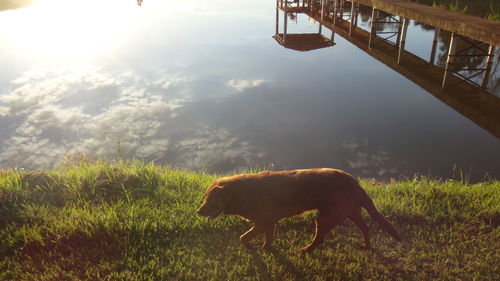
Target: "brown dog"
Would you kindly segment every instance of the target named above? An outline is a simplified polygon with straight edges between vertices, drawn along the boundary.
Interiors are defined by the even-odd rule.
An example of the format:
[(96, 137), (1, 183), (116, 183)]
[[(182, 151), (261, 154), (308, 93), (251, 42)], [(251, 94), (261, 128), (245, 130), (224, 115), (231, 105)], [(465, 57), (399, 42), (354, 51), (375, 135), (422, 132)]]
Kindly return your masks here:
[(256, 174), (245, 174), (222, 178), (215, 181), (206, 192), (204, 202), (198, 211), (199, 215), (210, 218), (214, 218), (220, 214), (238, 215), (256, 224), (239, 238), (245, 246), (250, 247), (250, 241), (257, 236), (265, 233), (265, 241), (262, 248), (267, 248), (272, 244), (276, 222), (282, 218), (298, 215), (308, 210), (317, 209), (316, 232), (314, 239), (310, 244), (300, 250), (304, 252), (310, 251), (322, 243), (326, 234), (336, 225), (346, 218), (350, 218), (360, 230), (364, 239), (364, 247), (370, 249), (369, 230), (361, 215), (361, 207), (365, 208), (370, 216), (386, 231), (397, 240), (402, 241), (397, 231), (378, 211), (369, 197), (352, 176), (339, 170), (325, 168), (321, 169), (298, 170), (275, 172), (263, 172)]

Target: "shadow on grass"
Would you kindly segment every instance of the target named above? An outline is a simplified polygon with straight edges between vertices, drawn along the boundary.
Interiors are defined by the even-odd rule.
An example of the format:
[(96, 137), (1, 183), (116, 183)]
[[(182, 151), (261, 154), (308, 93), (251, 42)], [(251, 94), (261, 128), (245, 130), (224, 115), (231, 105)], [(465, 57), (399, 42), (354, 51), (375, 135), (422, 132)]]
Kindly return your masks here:
[(293, 279), (298, 281), (307, 279), (306, 276), (305, 272), (304, 272), (294, 265), (290, 259), (280, 251), (272, 247), (269, 251), (275, 259), (277, 263), (283, 266), (286, 270), (288, 272), (292, 275)]
[(262, 259), (262, 255), (256, 250), (248, 250), (251, 251), (251, 257), (253, 262), (256, 266), (258, 270), (260, 276), (265, 280), (273, 280), (272, 276), (265, 261)]
[(42, 276), (39, 274), (50, 276), (54, 278), (61, 278), (69, 272), (73, 275), (81, 280), (88, 280), (95, 277), (89, 276), (88, 269), (100, 267), (107, 264), (112, 264), (114, 267), (107, 270), (101, 270), (101, 274), (103, 274), (125, 270), (123, 265), (121, 269), (118, 262), (123, 259), (126, 253), (125, 245), (117, 240), (113, 237), (102, 235), (86, 239), (75, 236), (55, 242), (49, 242), (43, 245), (33, 243), (26, 245), (20, 249), (18, 258), (23, 278), (27, 278), (30, 276)]

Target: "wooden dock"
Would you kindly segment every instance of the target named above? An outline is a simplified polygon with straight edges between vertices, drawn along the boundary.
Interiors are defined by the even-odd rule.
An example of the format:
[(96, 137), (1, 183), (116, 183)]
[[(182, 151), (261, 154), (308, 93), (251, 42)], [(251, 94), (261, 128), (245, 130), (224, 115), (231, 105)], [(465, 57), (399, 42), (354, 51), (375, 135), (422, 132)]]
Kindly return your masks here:
[(417, 21), (421, 23), (430, 25), (437, 28), (466, 36), (468, 37), (491, 45), (500, 46), (500, 22), (492, 21), (477, 17), (454, 12), (440, 8), (437, 8), (416, 3), (403, 0), (353, 0), (354, 2), (380, 10), (388, 13)]
[[(405, 50), (404, 46), (405, 30), (401, 36), (401, 40), (395, 44), (378, 37), (374, 34), (359, 28), (353, 23), (334, 13), (322, 13), (322, 9), (319, 9), (316, 1), (316, 8), (303, 6), (293, 7), (281, 7), (287, 12), (304, 13), (316, 21), (322, 26), (329, 29), (368, 54), (424, 89), (438, 99), (495, 136), (500, 138), (500, 99), (479, 86), (469, 83), (454, 75), (446, 75), (446, 70)], [(459, 32), (468, 37), (470, 36), (478, 40), (484, 40), (492, 44), (500, 44), (500, 23), (492, 22), (472, 17), (474, 21), (463, 22), (466, 30), (458, 25), (445, 28), (445, 26), (452, 25), (450, 13), (457, 19), (470, 18), (468, 16), (420, 5), (400, 0), (354, 0), (363, 5), (373, 5), (374, 9), (379, 9), (388, 13), (394, 13), (401, 10), (401, 6), (406, 7), (400, 16), (414, 19), (427, 24), (436, 24), (442, 28), (454, 32)], [(412, 15), (416, 11), (409, 8), (419, 5), (420, 11), (424, 11), (423, 15)], [(475, 27), (484, 31), (473, 34), (469, 34)], [(436, 14), (442, 15), (440, 17), (429, 19)], [(390, 7), (380, 6), (390, 4), (395, 4)], [(481, 36), (492, 36), (485, 39), (481, 39)], [(474, 26), (473, 22), (483, 23)], [(354, 9), (351, 9), (351, 19), (353, 14)], [(443, 81), (446, 76), (446, 85)], [(378, 41), (373, 44), (373, 40)], [(311, 4), (310, 0), (306, 0)]]
[(349, 22), (340, 20), (335, 27), (330, 21), (321, 20), (321, 14), (308, 13), (308, 15), (348, 41), (371, 56), (402, 75), (424, 89), (449, 106), (487, 131), (500, 138), (500, 99), (482, 89), (463, 81), (459, 78), (452, 75), (449, 78), (448, 85), (444, 90), (442, 87), (442, 80), (445, 73), (443, 69), (407, 51), (402, 51), (401, 56), (398, 63), (398, 50), (394, 45), (388, 42), (378, 42), (375, 48), (369, 48), (370, 33), (357, 27), (352, 30), (350, 36), (348, 32), (350, 26)]

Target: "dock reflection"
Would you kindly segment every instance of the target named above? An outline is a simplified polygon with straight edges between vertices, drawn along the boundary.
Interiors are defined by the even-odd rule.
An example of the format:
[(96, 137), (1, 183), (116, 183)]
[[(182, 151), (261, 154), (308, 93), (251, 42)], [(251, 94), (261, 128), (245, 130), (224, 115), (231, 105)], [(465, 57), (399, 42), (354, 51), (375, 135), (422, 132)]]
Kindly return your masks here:
[[(364, 0), (356, 1), (334, 0), (300, 0), (290, 1), (276, 0), (276, 33), (274, 37), (279, 44), (294, 50), (305, 51), (322, 48), (324, 44), (334, 45), (334, 36), (337, 34), (352, 44), (413, 82), (455, 110), (500, 139), (500, 99), (493, 94), (490, 89), (496, 89), (500, 83), (500, 79), (492, 74), (493, 61), (500, 42), (496, 36), (500, 33), (500, 23), (478, 19), (484, 25), (475, 25), (474, 30), (482, 30), (474, 39), (457, 32), (451, 32), (428, 24), (435, 23), (439, 26), (447, 26), (446, 22), (452, 12), (437, 11), (444, 14), (443, 18), (429, 20), (425, 25), (427, 29), (434, 29), (434, 35), (430, 57), (425, 59), (405, 50), (405, 45), (410, 18), (380, 10), (374, 6), (373, 2), (382, 2), (385, 10), (398, 10), (394, 7), (387, 6), (391, 1), (378, 1)], [(287, 34), (289, 14), (304, 14), (319, 24), (319, 33), (314, 35)], [(372, 12), (368, 17), (371, 29), (365, 30), (358, 26), (359, 18), (367, 20), (367, 11)], [(437, 41), (442, 42), (443, 54), (437, 56)], [(414, 9), (405, 14), (420, 18), (424, 18)], [(322, 34), (322, 28), (328, 29), (331, 33), (330, 39)], [(283, 33), (279, 32), (281, 12), (283, 16)], [(425, 6), (421, 11), (428, 14), (436, 13)], [(465, 16), (464, 21), (474, 17), (474, 22), (469, 24), (477, 23), (475, 17)], [(477, 40), (488, 37), (487, 42)], [(463, 32), (470, 35), (470, 29)], [(491, 25), (499, 28), (491, 30)]]

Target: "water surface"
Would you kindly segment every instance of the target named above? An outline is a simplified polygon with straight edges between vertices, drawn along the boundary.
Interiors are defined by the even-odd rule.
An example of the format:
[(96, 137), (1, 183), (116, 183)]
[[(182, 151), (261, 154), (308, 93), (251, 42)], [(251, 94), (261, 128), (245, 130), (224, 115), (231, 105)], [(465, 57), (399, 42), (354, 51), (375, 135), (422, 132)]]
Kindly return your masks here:
[[(500, 177), (500, 143), (498, 139), (415, 84), (368, 55), (339, 36), (335, 37), (335, 46), (307, 52), (300, 52), (284, 48), (275, 41), (276, 2), (269, 0), (239, 1), (220, 0), (208, 1), (196, 0), (144, 1), (140, 8), (134, 0), (42, 0), (33, 6), (0, 12), (0, 35), (0, 168), (44, 169), (56, 166), (69, 155), (82, 154), (107, 159), (137, 158), (182, 168), (226, 172), (256, 166), (277, 169), (327, 167), (340, 168), (359, 176), (383, 179), (421, 174), (447, 178), (466, 176), (478, 181), (485, 176)], [(433, 33), (428, 27), (412, 22), (409, 29), (407, 48), (417, 54), (428, 57)], [(315, 32), (319, 27), (306, 16), (299, 15), (288, 25), (290, 32)], [(498, 53), (488, 91), (498, 96)], [(447, 46), (443, 34), (437, 60), (444, 60)], [(359, 23), (369, 25), (369, 19)]]

